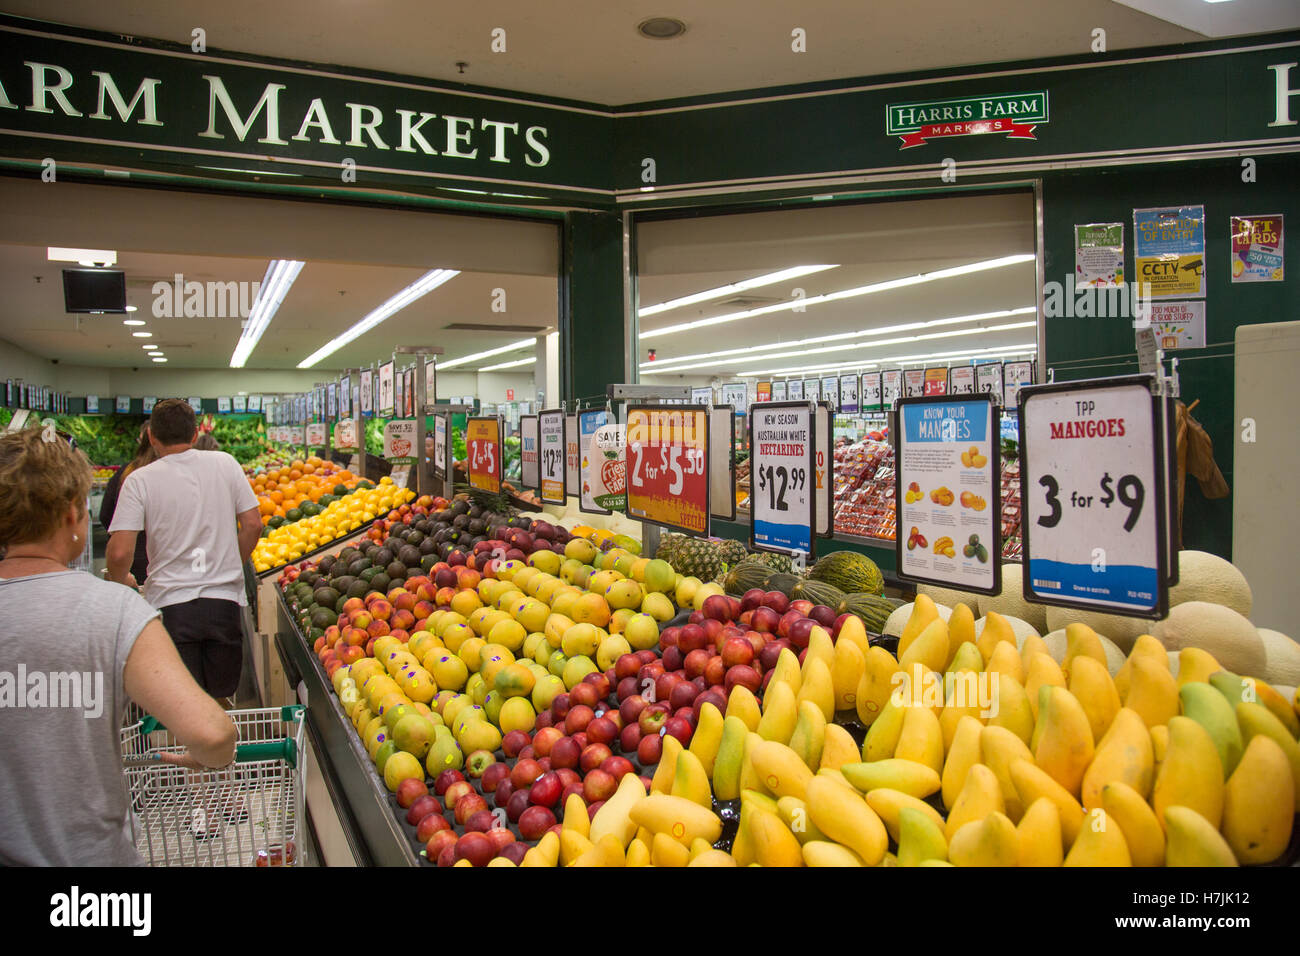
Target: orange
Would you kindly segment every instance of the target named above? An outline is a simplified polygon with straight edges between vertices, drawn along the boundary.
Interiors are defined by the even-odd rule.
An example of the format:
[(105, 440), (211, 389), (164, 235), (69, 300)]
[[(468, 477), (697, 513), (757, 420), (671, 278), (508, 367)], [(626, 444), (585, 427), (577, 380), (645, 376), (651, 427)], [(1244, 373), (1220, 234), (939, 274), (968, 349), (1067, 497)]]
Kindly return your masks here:
[(268, 497), (276, 504), (283, 502), (284, 498), (283, 492), (277, 489), (273, 490), (268, 493)]

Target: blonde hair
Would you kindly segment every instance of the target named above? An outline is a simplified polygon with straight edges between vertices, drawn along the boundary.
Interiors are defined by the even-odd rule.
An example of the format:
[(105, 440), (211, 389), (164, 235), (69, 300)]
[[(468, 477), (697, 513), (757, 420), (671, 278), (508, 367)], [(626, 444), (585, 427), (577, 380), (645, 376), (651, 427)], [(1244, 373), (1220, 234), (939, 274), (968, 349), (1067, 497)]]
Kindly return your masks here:
[(42, 540), (53, 534), (61, 523), (68, 506), (75, 503), (84, 510), (92, 479), (91, 466), (83, 452), (70, 446), (62, 437), (51, 434), (47, 441), (45, 428), (31, 428), (0, 435), (0, 548)]

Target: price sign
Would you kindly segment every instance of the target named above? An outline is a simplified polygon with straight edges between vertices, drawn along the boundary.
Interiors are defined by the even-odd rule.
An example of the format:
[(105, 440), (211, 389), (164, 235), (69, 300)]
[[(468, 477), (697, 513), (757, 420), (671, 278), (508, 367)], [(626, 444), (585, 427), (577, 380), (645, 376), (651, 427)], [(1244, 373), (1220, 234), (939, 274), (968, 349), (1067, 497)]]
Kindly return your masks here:
[[(232, 401), (230, 397), (222, 396), (217, 399), (218, 413), (223, 414), (229, 414), (232, 410)], [(129, 398), (128, 400), (128, 408), (129, 406)]]
[(1016, 408), (1018, 404), (1018, 394), (1021, 388), (1033, 382), (1033, 362), (1004, 363), (1004, 388), (1005, 404), (1007, 408)]
[(974, 383), (974, 366), (958, 366), (949, 369), (949, 389), (951, 394), (974, 394), (975, 390)]
[(925, 393), (926, 369), (908, 369), (903, 372), (904, 389), (903, 397), (923, 397)]
[(407, 378), (406, 371), (395, 371), (394, 376), (393, 414), (397, 417), (411, 417), (409, 412), (405, 408), (405, 385)]
[(562, 410), (544, 410), (539, 415), (540, 468), (540, 486), (539, 497), (544, 504), (566, 505), (565, 419)]
[(364, 368), (359, 374), (360, 390), (360, 409), (363, 417), (369, 417), (374, 414), (373, 401), (373, 370)]
[(854, 415), (860, 410), (859, 399), (859, 379), (857, 374), (841, 375), (839, 388), (840, 400), (840, 411), (845, 414)]
[(245, 413), (247, 410), (247, 396), (234, 396), (232, 399), (232, 410), (236, 413)]
[(502, 425), (498, 417), (484, 418), (468, 418), (466, 438), (469, 482), (471, 487), (494, 493), (500, 492), (502, 468), (501, 439)]
[(355, 414), (351, 400), (352, 396), (351, 381), (350, 376), (344, 375), (339, 382), (339, 414), (341, 419), (352, 418)]
[(713, 517), (731, 521), (736, 519), (736, 487), (734, 451), (736, 439), (736, 417), (732, 406), (715, 406), (710, 411), (709, 425), (710, 491), (711, 513)]
[(802, 397), (808, 401), (817, 402), (821, 397), (821, 384), (819, 379), (812, 378), (803, 380), (803, 390)]
[(251, 412), (261, 412), (263, 403), (262, 396), (258, 395), (248, 396), (248, 410)]
[(448, 458), (448, 432), (449, 428), (448, 415), (434, 415), (434, 452), (433, 471), (436, 478), (441, 481), (445, 481), (447, 476)]
[(565, 437), (565, 463), (566, 475), (565, 480), (566, 494), (579, 494), (580, 488), (580, 441), (578, 431), (578, 420), (576, 415), (568, 415), (565, 419), (564, 433)]
[(890, 370), (881, 372), (882, 390), (882, 406), (887, 409), (892, 408), (894, 404), (902, 395), (903, 384), (901, 370)]
[(378, 396), (376, 414), (381, 418), (393, 417), (396, 409), (395, 400), (394, 364), (391, 360), (379, 366), (378, 375)]
[(862, 373), (861, 380), (861, 410), (875, 409), (880, 407), (882, 399), (881, 372)]
[(327, 434), (327, 425), (323, 423), (311, 423), (306, 426), (306, 442), (309, 447), (321, 447), (325, 445)]
[(403, 375), (404, 383), (402, 406), (404, 410), (404, 417), (413, 417), (416, 412), (415, 405), (417, 376), (415, 367), (411, 367)]
[(792, 401), (801, 400), (804, 398), (804, 384), (803, 380), (790, 380), (787, 387), (788, 399)]
[(787, 401), (787, 381), (772, 382), (771, 401)]
[(436, 364), (434, 359), (427, 359), (425, 363), (425, 411), (427, 414), (436, 403)]
[(1167, 554), (1166, 503), (1172, 484), (1166, 465), (1166, 445), (1162, 434), (1163, 400), (1152, 395), (1154, 376), (1139, 375), (1024, 388), (1019, 416), (1026, 599), (1043, 603), (1159, 618), (1167, 612)]
[(988, 396), (972, 397), (904, 398), (899, 404), (898, 450), (895, 489), (897, 522), (896, 559), (900, 579), (989, 594), (1001, 593), (1000, 437), (998, 409)]
[(691, 403), (699, 405), (711, 405), (713, 402), (713, 389), (710, 387), (693, 387), (691, 394)]
[(131, 400), (129, 396), (122, 396), (120, 395), (115, 397), (115, 412), (119, 414), (124, 414), (129, 413)]
[(728, 404), (741, 411), (745, 410), (748, 406), (747, 387), (744, 383), (731, 383), (722, 385), (722, 404)]
[(539, 492), (540, 479), (539, 460), (539, 431), (538, 416), (526, 415), (520, 418), (521, 481), (524, 488)]
[(812, 550), (815, 503), (815, 413), (810, 403), (767, 403), (755, 408), (749, 417), (752, 485), (750, 546), (754, 549), (809, 554)]
[(191, 397), (187, 400), (197, 415), (202, 412), (202, 399), (199, 397)]
[(770, 381), (766, 382), (761, 381), (756, 384), (756, 401), (761, 402), (767, 402), (772, 400), (772, 384)]
[[(412, 419), (394, 419), (385, 423), (384, 432), (384, 458), (394, 465), (411, 465), (416, 459), (417, 423)], [(471, 473), (471, 485), (474, 477)], [(307, 429), (314, 427), (309, 425)]]
[(815, 421), (814, 489), (815, 493), (815, 532), (819, 537), (830, 538), (833, 534), (833, 511), (832, 507), (834, 446), (833, 429), (835, 407), (831, 402), (823, 401), (816, 406)]
[(690, 534), (705, 535), (709, 530), (710, 498), (708, 409), (704, 406), (674, 407), (629, 406), (627, 413), (627, 514), (631, 517)]
[(581, 456), (580, 475), (581, 483), (580, 510), (601, 514), (608, 514), (626, 508), (626, 429), (610, 421), (609, 413), (603, 409), (578, 412), (578, 424)]
[(333, 430), (332, 448), (342, 452), (353, 452), (358, 450), (358, 420), (349, 418), (345, 418), (337, 422)]
[(998, 403), (1002, 405), (1002, 367), (1000, 362), (976, 366), (977, 393), (992, 393)]
[(829, 403), (833, 411), (839, 409), (839, 380), (836, 376), (822, 378), (820, 388), (820, 400)]

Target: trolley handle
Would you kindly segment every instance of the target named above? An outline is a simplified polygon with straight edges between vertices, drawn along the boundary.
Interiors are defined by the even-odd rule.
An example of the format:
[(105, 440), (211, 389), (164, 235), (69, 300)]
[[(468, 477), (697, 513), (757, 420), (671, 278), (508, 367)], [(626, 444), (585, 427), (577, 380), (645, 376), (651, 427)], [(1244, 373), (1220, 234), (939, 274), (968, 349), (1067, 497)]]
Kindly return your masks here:
[[(291, 767), (296, 768), (297, 762), (297, 749), (295, 741), (289, 737), (276, 741), (237, 745), (234, 763), (245, 763), (272, 760), (282, 760)], [(139, 729), (140, 736), (147, 736), (153, 732), (167, 729), (156, 717), (146, 715), (142, 720)], [(301, 719), (303, 707), (299, 705), (287, 705), (281, 708), (281, 717), (286, 723), (295, 722)], [(134, 765), (135, 760), (129, 762)]]

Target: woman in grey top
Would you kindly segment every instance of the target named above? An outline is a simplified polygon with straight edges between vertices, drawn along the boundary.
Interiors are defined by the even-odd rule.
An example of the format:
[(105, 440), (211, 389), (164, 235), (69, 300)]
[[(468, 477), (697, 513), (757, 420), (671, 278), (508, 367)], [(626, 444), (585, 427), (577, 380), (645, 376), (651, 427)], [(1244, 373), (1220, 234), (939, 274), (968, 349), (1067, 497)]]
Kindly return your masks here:
[(189, 752), (174, 762), (193, 767), (222, 767), (232, 761), (237, 729), (221, 707), (195, 683), (158, 618), (158, 612), (133, 590), (67, 567), (82, 552), (89, 527), (86, 504), (92, 473), (84, 454), (40, 428), (0, 435), (0, 605), (8, 610), (0, 619), (0, 865), (130, 865), (142, 862), (130, 840), (129, 805), (120, 755), (119, 734), (128, 698), (162, 721)]

